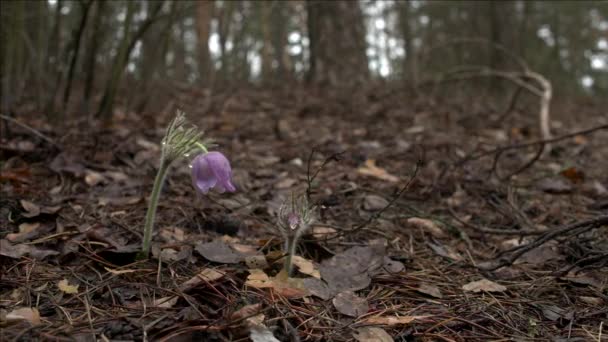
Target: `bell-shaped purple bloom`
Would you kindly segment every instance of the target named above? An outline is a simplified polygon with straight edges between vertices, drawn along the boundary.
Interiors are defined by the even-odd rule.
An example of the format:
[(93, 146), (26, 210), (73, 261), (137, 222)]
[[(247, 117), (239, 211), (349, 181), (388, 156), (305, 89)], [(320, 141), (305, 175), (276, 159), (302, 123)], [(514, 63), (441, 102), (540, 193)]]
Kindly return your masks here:
[(212, 151), (214, 152), (203, 153), (197, 156), (193, 161), (191, 165), (192, 169), (192, 180), (195, 187), (204, 194), (208, 193), (210, 189), (214, 189), (220, 193), (227, 191), (232, 192), (237, 191), (231, 180), (232, 176), (232, 172), (230, 164), (227, 158), (220, 152)]

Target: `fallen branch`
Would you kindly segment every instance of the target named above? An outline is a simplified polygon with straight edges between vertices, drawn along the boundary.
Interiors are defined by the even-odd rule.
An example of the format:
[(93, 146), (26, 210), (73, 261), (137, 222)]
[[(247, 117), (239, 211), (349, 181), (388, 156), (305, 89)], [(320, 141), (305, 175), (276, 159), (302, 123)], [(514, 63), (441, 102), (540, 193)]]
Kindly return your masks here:
[(604, 216), (601, 216), (552, 229), (538, 237), (533, 241), (525, 245), (519, 246), (503, 252), (494, 260), (482, 263), (477, 265), (480, 270), (487, 271), (492, 271), (505, 266), (509, 266), (525, 253), (543, 245), (547, 242), (562, 236), (576, 236), (591, 230), (608, 224), (608, 215)]
[(50, 138), (37, 130), (8, 116), (1, 114), (0, 113), (0, 118), (8, 122), (10, 122), (26, 130), (45, 141), (51, 145), (59, 150), (61, 150), (60, 146), (56, 143)]

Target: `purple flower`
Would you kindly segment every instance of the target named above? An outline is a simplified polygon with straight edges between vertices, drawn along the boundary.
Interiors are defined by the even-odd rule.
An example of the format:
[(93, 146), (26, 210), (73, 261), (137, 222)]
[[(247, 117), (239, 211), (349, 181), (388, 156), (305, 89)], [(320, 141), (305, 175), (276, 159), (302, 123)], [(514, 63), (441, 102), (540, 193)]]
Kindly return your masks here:
[(220, 152), (212, 151), (214, 152), (203, 153), (197, 156), (193, 161), (191, 165), (192, 169), (192, 180), (195, 187), (204, 194), (208, 193), (210, 189), (214, 189), (220, 193), (227, 191), (232, 192), (237, 191), (231, 180), (232, 176), (232, 172), (230, 164), (227, 158)]

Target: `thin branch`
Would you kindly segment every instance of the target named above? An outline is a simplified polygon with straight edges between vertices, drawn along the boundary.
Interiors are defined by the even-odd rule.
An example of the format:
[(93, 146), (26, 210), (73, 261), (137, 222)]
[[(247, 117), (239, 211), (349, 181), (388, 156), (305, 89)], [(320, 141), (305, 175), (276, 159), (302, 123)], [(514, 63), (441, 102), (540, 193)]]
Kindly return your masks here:
[[(578, 222), (564, 226), (551, 229), (537, 238), (533, 241), (525, 245), (516, 247), (500, 254), (499, 257), (494, 260), (487, 262), (478, 265), (478, 268), (485, 271), (492, 271), (502, 267), (510, 265), (525, 253), (561, 236), (576, 236), (596, 228), (608, 225), (608, 216), (601, 216)], [(506, 257), (502, 255), (507, 255)]]
[(416, 178), (423, 164), (422, 160), (418, 158), (412, 175), (403, 187), (401, 187), (397, 193), (393, 197), (384, 207), (374, 212), (367, 220), (348, 230), (344, 230), (335, 235), (324, 240), (324, 241), (328, 241), (345, 235), (354, 233), (362, 229), (367, 226), (374, 221), (381, 217), (381, 215), (395, 203), (409, 188), (412, 183)]
[(12, 118), (8, 116), (1, 114), (0, 113), (0, 118), (1, 118), (6, 121), (10, 122), (26, 130), (47, 142), (59, 150), (61, 150), (61, 147), (50, 138), (37, 130)]

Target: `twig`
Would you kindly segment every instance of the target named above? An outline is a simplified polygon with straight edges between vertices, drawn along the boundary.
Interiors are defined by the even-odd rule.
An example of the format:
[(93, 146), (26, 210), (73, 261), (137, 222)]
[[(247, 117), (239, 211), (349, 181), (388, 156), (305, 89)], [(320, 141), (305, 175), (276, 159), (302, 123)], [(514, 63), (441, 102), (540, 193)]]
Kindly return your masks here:
[(26, 130), (47, 142), (59, 150), (61, 150), (61, 147), (50, 138), (37, 130), (8, 116), (1, 114), (0, 113), (0, 118), (4, 119), (4, 120), (12, 123)]
[(565, 226), (552, 229), (538, 237), (533, 241), (525, 245), (516, 247), (500, 254), (503, 255), (509, 255), (505, 257), (501, 256), (494, 260), (487, 262), (478, 265), (478, 268), (485, 271), (492, 271), (504, 266), (510, 265), (521, 256), (527, 252), (542, 245), (547, 242), (563, 235), (568, 236), (578, 235), (604, 225), (608, 225), (608, 215), (597, 217), (583, 221), (578, 222)]
[(311, 175), (311, 165), (313, 156), (317, 152), (319, 147), (315, 145), (311, 150), (307, 163), (307, 183), (306, 196), (309, 204), (313, 206), (311, 198), (312, 192), (312, 184), (313, 182), (320, 172), (323, 169), (332, 161), (339, 161), (341, 156), (347, 151), (338, 152), (331, 155), (325, 159), (320, 167)]
[(453, 165), (456, 167), (460, 167), (468, 162), (472, 160), (476, 160), (486, 156), (498, 153), (502, 153), (509, 150), (520, 149), (535, 146), (537, 145), (553, 143), (580, 135), (585, 135), (593, 133), (600, 130), (608, 129), (608, 124), (604, 124), (599, 126), (579, 131), (566, 134), (561, 136), (548, 139), (543, 139), (522, 143), (498, 147), (494, 149), (476, 154), (477, 155), (473, 154), (465, 157), (458, 161)]
[(403, 187), (401, 187), (397, 193), (393, 197), (384, 207), (374, 212), (367, 220), (348, 230), (344, 230), (335, 235), (324, 240), (325, 241), (331, 240), (345, 235), (354, 233), (362, 229), (377, 219), (389, 208), (399, 199), (404, 192), (408, 190), (413, 181), (416, 179), (417, 175), (423, 164), (422, 160), (418, 158), (412, 175)]

